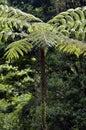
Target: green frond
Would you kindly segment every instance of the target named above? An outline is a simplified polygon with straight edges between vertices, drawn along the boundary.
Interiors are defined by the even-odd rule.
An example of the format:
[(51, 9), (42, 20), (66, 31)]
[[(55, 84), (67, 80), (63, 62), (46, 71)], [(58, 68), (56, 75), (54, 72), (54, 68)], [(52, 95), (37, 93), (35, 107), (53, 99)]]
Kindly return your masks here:
[(58, 39), (58, 41), (57, 48), (61, 51), (66, 52), (72, 54), (70, 53), (77, 55), (78, 58), (80, 54), (81, 55), (83, 55), (81, 54), (86, 55), (86, 43), (76, 40), (68, 38), (69, 37), (64, 37), (63, 35), (63, 37)]
[(76, 39), (79, 39), (80, 32), (78, 31), (76, 31), (75, 35)]
[(25, 13), (18, 9), (14, 9), (13, 7), (9, 7), (6, 5), (0, 5), (0, 26), (4, 26), (2, 25), (6, 26), (5, 29), (5, 30), (9, 30), (12, 29), (13, 31), (13, 27), (15, 27), (19, 29), (20, 27), (22, 29), (26, 24), (27, 28), (29, 28), (29, 24), (31, 23), (38, 22), (43, 22), (38, 18), (37, 18), (34, 16), (30, 14)]
[(63, 26), (59, 26), (57, 29), (58, 33), (60, 30), (60, 32), (64, 30), (65, 30), (65, 25), (61, 25)]
[(8, 59), (11, 60), (14, 58), (17, 59), (15, 58), (19, 58), (20, 55), (23, 56), (25, 52), (26, 54), (32, 47), (32, 46), (28, 41), (25, 37), (25, 39), (17, 41), (14, 42), (8, 45), (8, 46), (5, 50), (6, 52), (4, 56)]
[[(81, 8), (80, 7), (75, 9), (70, 9), (65, 12), (63, 12), (56, 16), (47, 23), (54, 25), (52, 26), (56, 27), (57, 31), (61, 32), (68, 31), (69, 31), (68, 36), (70, 38), (72, 38), (83, 41), (85, 42), (86, 38), (86, 36), (84, 35), (85, 36), (78, 35), (82, 33), (83, 34), (85, 34), (86, 31), (86, 9), (85, 7)], [(61, 21), (66, 21), (66, 23), (65, 23)], [(63, 34), (65, 37), (64, 33)], [(77, 35), (76, 33), (77, 31)]]
[[(57, 45), (59, 49), (65, 51), (63, 52), (73, 53), (77, 55), (78, 57), (81, 54), (86, 55), (86, 7), (80, 8), (81, 7), (74, 9), (70, 9), (65, 12), (63, 12), (56, 16), (52, 19), (49, 21), (47, 22), (56, 28), (58, 37), (59, 38), (57, 42)], [(66, 23), (65, 23), (61, 21), (66, 21)]]
[(19, 37), (21, 39), (25, 38), (29, 35), (23, 32), (19, 33), (10, 31), (3, 31), (1, 32), (0, 33), (0, 40), (1, 44), (3, 41), (4, 43), (8, 41), (10, 39), (13, 41), (17, 38)]
[(65, 18), (67, 22), (68, 21), (66, 24), (66, 27), (68, 31), (73, 28), (74, 24), (73, 18), (71, 16), (67, 15)]
[(75, 11), (79, 16), (82, 21), (86, 18), (85, 17), (84, 13), (80, 7), (78, 8), (76, 8)]
[(69, 11), (68, 9), (68, 11), (72, 18), (73, 16), (74, 20), (77, 20), (75, 21), (80, 20), (80, 18), (78, 14), (73, 10), (74, 11)]
[[(59, 50), (61, 50), (65, 52), (72, 53), (76, 54), (78, 57), (81, 53), (82, 54), (86, 55), (86, 13), (86, 9), (85, 7), (83, 8), (70, 9), (65, 12), (63, 12), (56, 16), (47, 23), (43, 23), (40, 19), (30, 14), (25, 13), (21, 11), (18, 9), (14, 9), (13, 7), (9, 7), (5, 5), (0, 5), (0, 42), (6, 42), (11, 38), (13, 42), (6, 48), (6, 52), (5, 54), (6, 58), (11, 60), (13, 58), (19, 58), (20, 54), (22, 56), (30, 50), (32, 47), (33, 46), (42, 47), (40, 46), (47, 47), (57, 46)], [(17, 36), (21, 37), (18, 39), (15, 37)], [(14, 33), (16, 32), (21, 32), (19, 33)]]
[(31, 41), (32, 45), (35, 46), (39, 47), (42, 46), (47, 47), (45, 46), (50, 47), (48, 46), (52, 47), (50, 46), (55, 46), (55, 44), (57, 41), (56, 42), (57, 37), (56, 32), (53, 28), (54, 27), (48, 24), (42, 23), (40, 23), (36, 24), (38, 23), (34, 24), (33, 29), (33, 30), (28, 36), (28, 40)]
[(60, 32), (65, 36), (69, 36), (68, 37), (70, 36), (70, 32), (68, 30), (64, 30)]

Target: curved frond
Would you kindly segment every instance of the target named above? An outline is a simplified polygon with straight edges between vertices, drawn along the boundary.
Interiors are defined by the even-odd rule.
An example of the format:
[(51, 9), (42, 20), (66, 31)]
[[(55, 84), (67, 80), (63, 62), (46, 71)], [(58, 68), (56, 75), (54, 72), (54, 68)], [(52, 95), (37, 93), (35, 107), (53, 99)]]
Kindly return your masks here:
[(26, 38), (25, 39), (14, 42), (9, 45), (8, 46), (5, 50), (6, 52), (4, 56), (8, 59), (10, 60), (14, 58), (17, 59), (15, 58), (19, 58), (20, 55), (23, 56), (25, 52), (26, 54), (32, 47), (32, 46), (28, 41)]
[[(59, 45), (59, 49), (62, 50), (72, 53), (74, 53), (78, 56), (79, 54), (83, 54), (86, 55), (85, 53), (86, 49), (86, 7), (81, 8), (79, 7), (75, 9), (70, 9), (65, 12), (63, 12), (59, 14), (49, 21), (48, 23), (52, 25), (56, 28), (57, 32), (57, 35), (60, 36), (59, 43), (56, 43)], [(61, 21), (66, 21), (66, 23), (64, 22)], [(61, 43), (60, 40), (62, 41)], [(62, 40), (60, 39), (64, 39)]]
[(64, 37), (60, 37), (57, 42), (58, 42), (57, 46), (56, 47), (61, 51), (66, 52), (71, 54), (75, 54), (78, 58), (80, 54), (81, 55), (86, 56), (86, 43), (76, 40), (68, 38), (69, 37), (62, 36)]
[(27, 29), (29, 27), (31, 23), (37, 22), (41, 22), (42, 21), (38, 18), (37, 18), (34, 16), (30, 14), (25, 13), (18, 9), (12, 8), (14, 7), (9, 7), (6, 5), (0, 5), (0, 26), (4, 26), (5, 31), (6, 30), (11, 30), (9, 29), (14, 30), (14, 27), (19, 30), (19, 29), (22, 30), (24, 26), (25, 27), (26, 25)]
[[(51, 24), (56, 27), (57, 33), (58, 31), (62, 32), (63, 36), (64, 35), (63, 33), (64, 31), (68, 31), (69, 32), (68, 35), (69, 38), (78, 39), (76, 40), (84, 41), (85, 43), (86, 39), (86, 35), (84, 38), (83, 36), (83, 32), (85, 35), (86, 31), (86, 11), (85, 7), (81, 8), (80, 7), (75, 9), (70, 9), (65, 12), (63, 12), (56, 16), (47, 23)], [(65, 23), (61, 21), (66, 21), (66, 23)], [(78, 37), (77, 35), (78, 33)]]
[(1, 44), (3, 41), (4, 43), (9, 41), (9, 39), (13, 41), (17, 38), (19, 37), (21, 39), (25, 38), (29, 35), (23, 32), (19, 33), (17, 32), (7, 31), (3, 31), (1, 32), (0, 33), (0, 40)]

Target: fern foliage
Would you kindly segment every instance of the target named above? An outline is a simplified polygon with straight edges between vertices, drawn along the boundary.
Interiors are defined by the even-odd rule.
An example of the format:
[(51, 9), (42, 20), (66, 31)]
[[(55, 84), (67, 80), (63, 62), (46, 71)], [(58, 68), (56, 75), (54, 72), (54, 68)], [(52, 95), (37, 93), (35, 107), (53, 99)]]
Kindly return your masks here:
[[(9, 45), (8, 46), (5, 50), (6, 50), (5, 57), (6, 55), (6, 58), (11, 60), (11, 59), (15, 58), (19, 58), (19, 55), (23, 56), (24, 52), (27, 53), (32, 47), (32, 45), (28, 43), (28, 41), (25, 37), (25, 39), (17, 41), (14, 42)], [(10, 51), (9, 52), (9, 50), (10, 50)]]
[(56, 48), (60, 50), (61, 51), (71, 54), (75, 54), (78, 58), (80, 55), (86, 56), (86, 43), (85, 43), (81, 41), (75, 40), (64, 36), (63, 35), (61, 39), (61, 37), (57, 39), (59, 40), (57, 41), (58, 43), (56, 46)]
[[(61, 48), (64, 48), (64, 52), (65, 51), (67, 51), (71, 53), (71, 51), (76, 52), (74, 53), (79, 52), (76, 54), (78, 55), (84, 53), (85, 56), (86, 46), (86, 42), (85, 44), (86, 40), (86, 7), (81, 8), (79, 7), (75, 9), (70, 9), (65, 12), (63, 12), (59, 14), (49, 21), (48, 23), (53, 25), (56, 29), (57, 31), (57, 35), (60, 35), (62, 38), (62, 36), (67, 38), (63, 38), (63, 39), (67, 39), (68, 36), (68, 40), (67, 40), (63, 43), (65, 44), (61, 44)], [(67, 46), (65, 46), (66, 45), (66, 41), (67, 41), (67, 45), (69, 42), (69, 47)], [(67, 47), (65, 49), (64, 46)], [(70, 51), (69, 49), (70, 47)], [(77, 50), (78, 48), (78, 51)]]
[(81, 7), (74, 9), (70, 9), (65, 12), (63, 12), (56, 16), (47, 23), (49, 23), (55, 26), (56, 26), (57, 30), (58, 31), (59, 31), (64, 35), (68, 36), (69, 38), (78, 39), (76, 40), (86, 41), (86, 7), (80, 8)]
[(42, 22), (39, 18), (37, 18), (34, 16), (30, 14), (25, 13), (18, 9), (12, 8), (14, 7), (9, 7), (6, 5), (0, 5), (0, 47), (1, 49), (4, 44), (4, 43), (8, 43), (9, 44), (7, 48), (6, 47), (6, 52), (5, 56), (6, 56), (8, 60), (8, 56), (11, 60), (14, 56), (14, 58), (19, 58), (20, 54), (21, 55), (23, 56), (24, 52), (29, 52), (27, 51), (33, 47), (31, 46), (33, 45), (29, 44), (28, 38), (27, 38), (29, 34), (32, 30), (32, 24), (36, 23), (37, 21), (37, 23)]
[(5, 55), (7, 59), (18, 58), (19, 58), (19, 55), (22, 55), (23, 57), (24, 52), (27, 53), (29, 49), (30, 50), (33, 46), (34, 48), (34, 46), (38, 48), (39, 46), (39, 48), (42, 47), (46, 48), (47, 47), (51, 47), (56, 45), (57, 43), (58, 38), (56, 34), (56, 32), (57, 31), (53, 30), (53, 26), (50, 25), (42, 22), (43, 23), (34, 23), (32, 26), (32, 30), (29, 35), (25, 35), (24, 33), (24, 36), (25, 38), (18, 41), (16, 41), (9, 45), (8, 46), (5, 50), (6, 50), (6, 51)]
[(35, 23), (32, 28), (33, 30), (28, 36), (28, 40), (31, 41), (32, 45), (35, 46), (40, 47), (41, 46), (46, 47), (50, 47), (55, 46), (55, 45), (57, 42), (58, 38), (56, 34), (56, 30), (53, 29), (53, 26), (50, 25), (46, 23)]
[(36, 22), (40, 22), (41, 20), (38, 18), (37, 18), (34, 16), (30, 14), (25, 13), (21, 11), (18, 9), (14, 9), (13, 7), (9, 7), (6, 5), (2, 6), (4, 5), (0, 5), (0, 26), (4, 26), (13, 30), (13, 27), (20, 29), (22, 29), (25, 25), (28, 26), (29, 26), (30, 23)]
[(86, 43), (85, 45), (86, 39), (86, 7), (80, 8), (81, 7), (74, 9), (70, 9), (65, 12), (63, 12), (56, 16), (47, 23), (43, 23), (40, 19), (30, 14), (25, 13), (19, 10), (20, 9), (15, 9), (11, 7), (9, 7), (5, 5), (0, 5), (0, 43), (7, 43), (5, 42), (12, 43), (6, 48), (6, 52), (5, 56), (9, 59), (15, 58), (19, 58), (19, 54), (23, 56), (24, 52), (28, 52), (28, 49), (31, 49), (33, 45), (34, 46), (41, 47), (39, 46), (47, 47), (45, 46), (50, 47), (55, 46), (59, 48), (57, 49), (64, 51), (64, 52), (73, 53), (77, 55), (77, 56), (82, 55), (80, 54), (86, 55)]

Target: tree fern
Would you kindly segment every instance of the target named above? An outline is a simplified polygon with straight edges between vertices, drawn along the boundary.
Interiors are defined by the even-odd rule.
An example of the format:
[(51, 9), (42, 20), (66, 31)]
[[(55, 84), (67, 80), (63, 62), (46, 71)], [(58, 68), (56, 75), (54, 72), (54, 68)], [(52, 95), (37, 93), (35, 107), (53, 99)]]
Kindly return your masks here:
[[(27, 38), (28, 34), (32, 31), (32, 24), (36, 23), (37, 22), (43, 22), (38, 18), (37, 18), (34, 16), (30, 14), (25, 13), (19, 10), (20, 9), (15, 9), (11, 7), (9, 7), (6, 5), (0, 5), (0, 43), (12, 43), (7, 47), (5, 57), (7, 54), (7, 60), (9, 56), (11, 60), (14, 56), (14, 58), (18, 58), (20, 54), (21, 55), (23, 56), (24, 51), (25, 52), (29, 52), (27, 51), (29, 50), (31, 46), (32, 48), (31, 43), (30, 45)], [(1, 47), (3, 45), (1, 44), (0, 44)], [(11, 51), (8, 51), (9, 50)]]
[(33, 46), (40, 47), (38, 48), (43, 47), (47, 48), (45, 47), (50, 47), (55, 46), (55, 45), (57, 42), (58, 38), (56, 34), (56, 32), (53, 28), (53, 26), (48, 25), (50, 24), (40, 23), (34, 23), (32, 26), (32, 30), (29, 35), (25, 34), (22, 34), (21, 32), (21, 36), (19, 32), (19, 36), (20, 36), (24, 37), (22, 38), (21, 39), (10, 44), (8, 46), (5, 50), (6, 50), (6, 51), (5, 55), (7, 59), (18, 58), (19, 58), (19, 55), (22, 55), (22, 57), (24, 52), (26, 52), (27, 53)]
[[(5, 55), (7, 58), (8, 59), (19, 58), (20, 54), (21, 55), (23, 56), (24, 52), (28, 53), (28, 50), (35, 46), (39, 47), (40, 53), (40, 66), (41, 80), (42, 108), (42, 128), (43, 130), (47, 130), (46, 123), (46, 87), (47, 89), (46, 82), (46, 78), (45, 59), (46, 57), (45, 52), (45, 48), (51, 47), (54, 46), (60, 50), (65, 52), (72, 53), (76, 54), (77, 56), (82, 55), (80, 54), (86, 55), (86, 43), (85, 45), (86, 37), (86, 24), (85, 20), (86, 14), (86, 8), (83, 8), (71, 9), (58, 15), (51, 20), (47, 23), (43, 23), (40, 19), (37, 18), (32, 15), (24, 13), (21, 11), (17, 9), (11, 8), (13, 7), (3, 6), (1, 4), (0, 9), (0, 22), (1, 26), (4, 25), (3, 29), (5, 32), (5, 33), (4, 34), (1, 30), (1, 34), (0, 39), (2, 43), (4, 38), (6, 43), (10, 36), (12, 40), (12, 43), (7, 46)], [(8, 32), (10, 31), (13, 33), (9, 35), (6, 32)], [(16, 37), (16, 31), (18, 34), (18, 40)], [(14, 42), (13, 40), (14, 38)]]
[(48, 25), (50, 24), (42, 23), (37, 23), (33, 25), (33, 29), (32, 33), (29, 34), (28, 39), (28, 40), (33, 42), (31, 43), (35, 46), (41, 47), (39, 46), (46, 47), (51, 47), (56, 45), (54, 44), (58, 41), (55, 41), (58, 39), (56, 33), (56, 32), (53, 28), (53, 26)]
[[(4, 29), (5, 33), (1, 32), (0, 35), (0, 40), (6, 42), (9, 38), (10, 37), (13, 39), (15, 39), (16, 35), (15, 33), (16, 29), (18, 32), (19, 30), (18, 35), (21, 35), (21, 32), (23, 32), (24, 37), (20, 38), (20, 41), (22, 38), (22, 42), (24, 42), (23, 38), (27, 38), (28, 43), (29, 42), (33, 42), (31, 43), (38, 46), (42, 45), (45, 46), (51, 46), (55, 43), (59, 41), (58, 45), (64, 46), (64, 42), (62, 45), (62, 40), (61, 40), (63, 37), (63, 42), (64, 40), (66, 45), (66, 41), (68, 42), (69, 39), (70, 42), (72, 45), (72, 42), (71, 37), (73, 39), (79, 40), (76, 42), (80, 41), (81, 41), (84, 43), (86, 39), (86, 30), (85, 28), (86, 24), (85, 19), (86, 13), (86, 9), (85, 7), (83, 8), (69, 9), (68, 11), (64, 12), (61, 13), (48, 22), (48, 23), (53, 25), (53, 29), (55, 27), (57, 31), (57, 37), (56, 35), (55, 37), (56, 33), (55, 31), (52, 32), (51, 26), (48, 25), (43, 23), (39, 24), (34, 24), (32, 27), (31, 23), (37, 22), (41, 22), (41, 20), (37, 18), (32, 15), (24, 13), (21, 11), (17, 9), (15, 9), (11, 7), (0, 5), (0, 23), (4, 25)], [(17, 48), (17, 49), (15, 48), (16, 57), (18, 58), (18, 53), (20, 53), (22, 55), (24, 54)], [(5, 50), (7, 50), (11, 49), (13, 46), (12, 45)], [(75, 42), (73, 42), (73, 47), (75, 45), (75, 49), (76, 47), (76, 46)], [(78, 55), (82, 53), (81, 52), (83, 53), (83, 51), (79, 51)], [(11, 32), (9, 36), (9, 30), (11, 30), (12, 34)], [(19, 44), (19, 39), (16, 43), (16, 46), (18, 42)], [(83, 48), (85, 52), (85, 45)], [(26, 33), (24, 27), (26, 27)], [(10, 53), (14, 51), (11, 50)], [(32, 32), (30, 35), (29, 32)], [(58, 35), (58, 40), (56, 40), (57, 38)], [(65, 38), (64, 37), (65, 35), (67, 37)], [(68, 40), (65, 40), (68, 37)], [(7, 51), (6, 56), (8, 53)], [(12, 55), (10, 54), (11, 56), (12, 59)], [(67, 43), (68, 47), (69, 45), (69, 43), (68, 45)], [(77, 46), (77, 47), (81, 47), (79, 46)], [(84, 45), (83, 43), (82, 46)], [(15, 45), (14, 43), (13, 45)], [(24, 45), (23, 43), (22, 45)], [(80, 48), (78, 49), (80, 50)], [(19, 52), (17, 51), (19, 50)], [(60, 43), (61, 42), (61, 45)]]

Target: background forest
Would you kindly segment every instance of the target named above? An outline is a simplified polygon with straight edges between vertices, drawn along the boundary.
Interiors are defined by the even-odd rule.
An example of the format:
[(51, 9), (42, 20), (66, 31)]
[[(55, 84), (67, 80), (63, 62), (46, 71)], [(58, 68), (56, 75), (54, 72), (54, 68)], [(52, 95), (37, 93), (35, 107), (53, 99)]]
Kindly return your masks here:
[[(6, 49), (7, 44), (0, 44), (0, 130), (41, 130), (41, 111), (40, 104), (41, 100), (40, 87), (40, 72), (39, 65), (37, 55), (38, 55), (37, 48), (34, 49), (29, 52), (29, 58), (27, 53), (24, 57), (20, 57), (19, 60), (12, 60), (11, 63), (8, 61), (3, 57), (4, 51), (5, 47)], [(47, 70), (47, 78), (48, 76), (47, 83), (48, 88), (47, 93), (47, 119), (48, 129), (51, 130), (85, 130), (86, 128), (86, 58), (81, 55), (77, 58), (77, 56), (73, 54), (69, 54), (60, 52), (52, 48), (51, 47), (48, 51), (47, 56), (47, 60), (46, 64)], [(0, 4), (6, 4), (13, 7), (20, 9), (25, 12), (30, 13), (46, 22), (58, 14), (71, 8), (82, 7), (86, 5), (86, 0), (0, 0)], [(0, 31), (3, 31), (4, 26), (3, 24), (3, 28), (1, 25), (0, 27)]]

